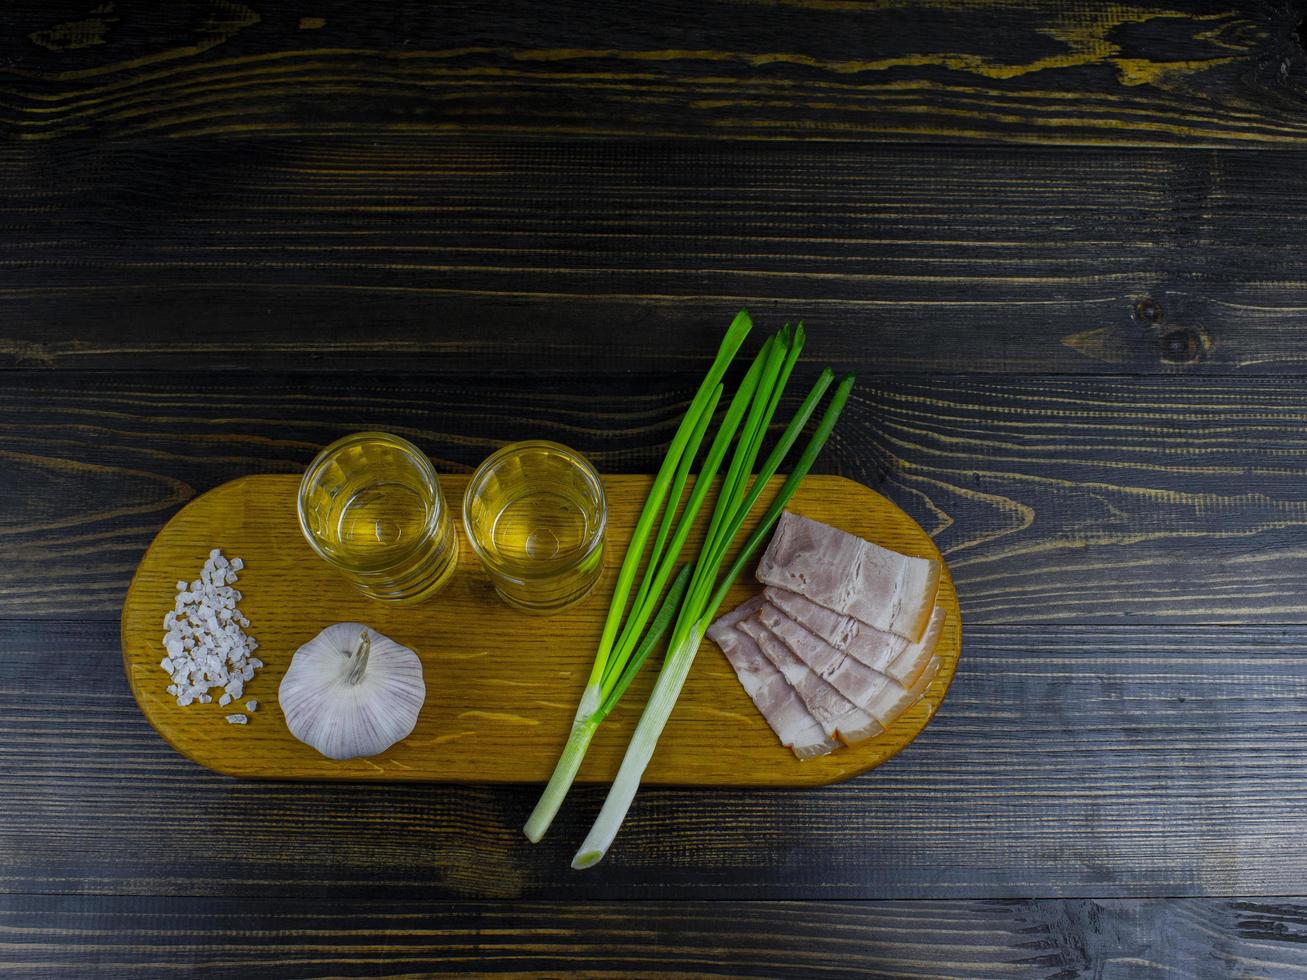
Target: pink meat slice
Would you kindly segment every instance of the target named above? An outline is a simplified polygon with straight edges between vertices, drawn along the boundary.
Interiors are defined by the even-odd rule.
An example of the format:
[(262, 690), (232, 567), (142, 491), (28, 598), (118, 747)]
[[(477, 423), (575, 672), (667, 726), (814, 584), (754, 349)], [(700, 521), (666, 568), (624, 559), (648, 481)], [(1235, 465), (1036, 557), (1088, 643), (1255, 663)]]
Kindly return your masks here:
[(867, 706), (867, 710), (880, 719), (887, 728), (906, 711), (920, 701), (938, 672), (940, 665), (940, 658), (932, 657), (918, 677), (911, 685), (906, 687), (896, 683), (891, 683)]
[(919, 700), (938, 668), (938, 658), (924, 664), (915, 677), (904, 683), (872, 670), (805, 629), (769, 604), (760, 607), (757, 618), (799, 658), (848, 699), (871, 715), (883, 728), (887, 728), (906, 710)]
[(826, 733), (782, 674), (762, 652), (754, 639), (736, 627), (740, 621), (754, 614), (763, 603), (762, 597), (755, 597), (721, 617), (708, 628), (707, 634), (723, 651), (746, 692), (782, 743), (801, 760), (828, 754), (838, 745), (837, 741)]
[(901, 684), (908, 687), (913, 686), (932, 661), (947, 617), (943, 609), (936, 605), (922, 639), (908, 646), (886, 669), (886, 673)]
[(881, 726), (868, 713), (855, 705), (794, 655), (782, 641), (768, 630), (755, 616), (741, 621), (737, 627), (756, 641), (761, 651), (782, 674), (829, 736), (837, 736), (847, 744), (854, 744), (881, 733)]
[(763, 593), (768, 602), (808, 631), (872, 669), (884, 673), (911, 645), (909, 641), (897, 635), (872, 628), (856, 619), (826, 608), (799, 594), (773, 586), (767, 586)]
[(810, 632), (768, 603), (759, 608), (757, 617), (762, 624), (784, 643), (794, 655), (855, 705), (865, 708), (887, 684), (893, 683), (885, 674), (871, 669)]
[(797, 593), (830, 610), (850, 616), (874, 628), (896, 634), (914, 643), (922, 637), (934, 606), (940, 574), (938, 561), (901, 555), (830, 526), (786, 511), (782, 514), (770, 544), (759, 563), (756, 577), (764, 584)]
[(769, 585), (763, 593), (768, 603), (808, 631), (872, 669), (884, 673), (905, 686), (911, 686), (933, 657), (947, 614), (937, 605), (933, 610), (924, 635), (914, 644), (901, 637), (875, 629), (853, 618), (822, 607), (803, 596)]

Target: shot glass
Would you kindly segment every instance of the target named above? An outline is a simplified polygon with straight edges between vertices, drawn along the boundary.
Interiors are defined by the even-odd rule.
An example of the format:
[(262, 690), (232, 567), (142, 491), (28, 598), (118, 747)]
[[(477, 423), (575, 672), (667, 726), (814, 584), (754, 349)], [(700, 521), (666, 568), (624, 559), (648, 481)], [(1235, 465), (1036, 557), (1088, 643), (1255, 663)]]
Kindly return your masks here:
[(307, 468), (298, 491), (298, 515), (303, 534), (314, 551), (370, 598), (392, 602), (416, 602), (431, 596), (449, 579), (456, 565), (459, 541), (434, 468), (423, 452), (405, 439), (382, 432), (358, 432), (326, 447)]
[(555, 613), (585, 597), (594, 586), (602, 569), (608, 505), (598, 473), (581, 455), (558, 443), (536, 440), (507, 445), (490, 456), (478, 467), (468, 484), (464, 495), (463, 520), (468, 539), (503, 601), (526, 612), (546, 615)]

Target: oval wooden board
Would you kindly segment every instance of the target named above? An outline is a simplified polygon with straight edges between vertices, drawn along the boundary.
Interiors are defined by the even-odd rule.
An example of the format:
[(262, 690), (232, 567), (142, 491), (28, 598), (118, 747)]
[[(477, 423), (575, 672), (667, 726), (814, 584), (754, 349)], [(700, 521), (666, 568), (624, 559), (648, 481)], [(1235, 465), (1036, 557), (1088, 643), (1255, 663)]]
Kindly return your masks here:
[[(233, 776), (290, 779), (407, 780), (457, 782), (544, 782), (566, 738), (580, 693), (589, 672), (618, 565), (652, 478), (647, 476), (605, 476), (610, 518), (604, 576), (590, 598), (550, 619), (522, 614), (499, 602), (464, 538), (454, 579), (433, 599), (415, 606), (394, 606), (365, 599), (311, 552), (302, 537), (295, 516), (296, 475), (263, 475), (241, 478), (195, 498), (168, 522), (148, 548), (129, 589), (122, 616), (122, 642), (128, 682), (146, 718), (176, 750), (202, 765)], [(833, 783), (873, 768), (906, 746), (928, 722), (949, 687), (960, 651), (961, 630), (956, 591), (945, 568), (938, 595), (949, 615), (939, 648), (943, 666), (923, 700), (878, 738), (801, 764), (779, 744), (713, 643), (705, 641), (647, 772), (646, 782), (677, 785), (798, 786)], [(413, 735), (377, 758), (331, 761), (290, 736), (278, 707), (276, 690), (295, 650), (325, 626), (348, 619), (363, 622), (418, 652), (424, 664), (428, 697)], [(229, 725), (224, 718), (239, 706), (195, 705), (182, 708), (166, 692), (169, 677), (161, 670), (163, 617), (172, 608), (177, 580), (194, 578), (212, 547), (246, 562), (238, 585), (264, 667), (247, 686), (244, 698), (260, 701), (247, 726)], [(905, 553), (939, 558), (927, 534), (899, 508), (869, 488), (840, 477), (809, 476), (791, 501), (791, 509)], [(651, 663), (599, 731), (579, 775), (580, 782), (607, 782), (614, 776), (656, 673)], [(744, 575), (722, 609), (732, 608), (759, 588)], [(461, 502), (466, 476), (441, 477), (449, 501)]]

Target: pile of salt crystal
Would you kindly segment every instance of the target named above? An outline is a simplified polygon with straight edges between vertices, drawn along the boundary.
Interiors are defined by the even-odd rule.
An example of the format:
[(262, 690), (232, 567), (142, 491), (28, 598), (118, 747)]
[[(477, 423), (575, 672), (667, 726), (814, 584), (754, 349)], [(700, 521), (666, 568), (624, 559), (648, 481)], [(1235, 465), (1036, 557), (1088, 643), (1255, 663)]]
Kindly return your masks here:
[[(212, 702), (211, 688), (223, 688), (218, 704), (225, 706), (242, 696), (245, 684), (264, 663), (252, 655), (259, 644), (243, 631), (251, 624), (236, 606), (243, 596), (233, 587), (244, 564), (239, 557), (228, 561), (216, 547), (206, 560), (199, 578), (191, 582), (178, 581), (174, 610), (165, 615), (163, 644), (167, 653), (160, 666), (173, 680), (166, 690), (176, 698), (179, 706)], [(245, 724), (246, 715), (231, 715), (226, 718), (231, 723)]]

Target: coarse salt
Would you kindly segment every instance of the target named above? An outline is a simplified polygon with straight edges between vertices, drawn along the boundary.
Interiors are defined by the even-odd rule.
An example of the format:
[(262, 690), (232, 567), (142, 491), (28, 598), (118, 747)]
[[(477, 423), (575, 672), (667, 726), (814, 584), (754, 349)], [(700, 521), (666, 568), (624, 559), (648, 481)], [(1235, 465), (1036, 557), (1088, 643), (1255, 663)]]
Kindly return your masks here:
[[(189, 582), (178, 579), (174, 609), (165, 615), (163, 645), (168, 655), (159, 664), (172, 681), (167, 690), (182, 707), (196, 702), (211, 703), (213, 698), (208, 692), (215, 687), (223, 690), (218, 703), (224, 706), (241, 697), (244, 685), (264, 663), (252, 655), (259, 645), (243, 631), (250, 624), (236, 606), (243, 596), (232, 586), (244, 564), (238, 557), (228, 561), (217, 548), (212, 550), (198, 579)], [(231, 724), (247, 724), (246, 715), (231, 715), (226, 718)]]

